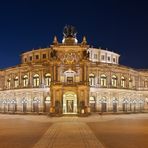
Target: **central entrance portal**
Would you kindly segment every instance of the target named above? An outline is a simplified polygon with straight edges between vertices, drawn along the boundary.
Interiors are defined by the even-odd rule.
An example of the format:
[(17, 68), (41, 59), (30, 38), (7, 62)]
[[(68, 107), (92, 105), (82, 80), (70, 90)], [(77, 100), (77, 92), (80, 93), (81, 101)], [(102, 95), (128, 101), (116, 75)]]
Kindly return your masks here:
[(67, 100), (67, 112), (69, 113), (73, 113), (73, 107), (74, 109), (73, 105), (73, 102), (75, 101), (71, 100)]
[(63, 96), (63, 113), (66, 114), (77, 114), (77, 95), (73, 92), (66, 92)]

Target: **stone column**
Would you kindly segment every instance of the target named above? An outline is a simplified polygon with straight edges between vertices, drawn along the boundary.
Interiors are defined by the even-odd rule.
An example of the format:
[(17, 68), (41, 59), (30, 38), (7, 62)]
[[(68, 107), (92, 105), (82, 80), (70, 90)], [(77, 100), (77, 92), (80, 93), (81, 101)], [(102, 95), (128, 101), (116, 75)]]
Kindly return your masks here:
[(29, 86), (32, 87), (32, 82), (33, 78), (31, 70), (29, 73), (28, 71), (28, 74)]
[(56, 80), (56, 65), (54, 65), (54, 83)]
[(87, 68), (85, 63), (84, 66), (84, 71), (83, 69), (84, 77), (84, 81), (86, 85), (87, 83)]

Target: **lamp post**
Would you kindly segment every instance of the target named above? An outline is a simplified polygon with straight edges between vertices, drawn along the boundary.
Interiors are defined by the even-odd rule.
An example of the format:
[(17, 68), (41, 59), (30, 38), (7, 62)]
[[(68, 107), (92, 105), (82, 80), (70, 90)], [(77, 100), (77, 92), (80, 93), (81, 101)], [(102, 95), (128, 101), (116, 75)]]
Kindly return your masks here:
[(9, 98), (7, 101), (8, 108), (8, 112), (9, 112), (11, 100)]

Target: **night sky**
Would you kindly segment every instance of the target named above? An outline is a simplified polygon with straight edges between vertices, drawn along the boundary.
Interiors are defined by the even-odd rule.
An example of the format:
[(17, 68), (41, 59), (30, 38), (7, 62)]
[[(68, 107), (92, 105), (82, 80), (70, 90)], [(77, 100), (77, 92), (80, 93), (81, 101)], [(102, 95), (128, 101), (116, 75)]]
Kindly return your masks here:
[(1, 0), (0, 3), (0, 60), (0, 69), (5, 68), (16, 65), (20, 63), (20, 54), (23, 52), (42, 47), (48, 47), (52, 43), (54, 35), (57, 36), (59, 41), (61, 42), (63, 35), (63, 27), (67, 24), (75, 26), (78, 32), (77, 37), (80, 43), (84, 34), (87, 38), (88, 44), (94, 47), (101, 47), (118, 53), (121, 55), (120, 60), (120, 64), (135, 68), (148, 69), (148, 2), (145, 0), (138, 0), (140, 1), (132, 0), (73, 0), (6, 0)]

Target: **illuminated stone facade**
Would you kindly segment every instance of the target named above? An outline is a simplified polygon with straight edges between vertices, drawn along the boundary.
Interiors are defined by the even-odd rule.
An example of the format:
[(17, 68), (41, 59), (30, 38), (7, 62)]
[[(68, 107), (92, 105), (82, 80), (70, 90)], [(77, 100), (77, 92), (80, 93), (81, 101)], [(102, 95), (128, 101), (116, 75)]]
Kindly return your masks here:
[(21, 55), (21, 64), (16, 66), (0, 70), (0, 112), (19, 112), (17, 113), (26, 112), (46, 113), (69, 114), (78, 114), (94, 112), (144, 112), (148, 111), (148, 70), (140, 70), (120, 65), (119, 60), (120, 55), (110, 51), (104, 50), (100, 48), (92, 48), (88, 45), (85, 37), (83, 37), (82, 42), (78, 43), (76, 36), (76, 31), (74, 27), (70, 26), (66, 26), (64, 29), (64, 35), (62, 43), (59, 43), (55, 36), (53, 43), (50, 47), (26, 52)]

